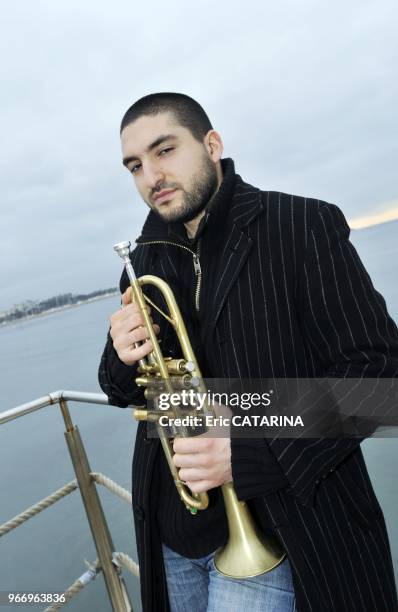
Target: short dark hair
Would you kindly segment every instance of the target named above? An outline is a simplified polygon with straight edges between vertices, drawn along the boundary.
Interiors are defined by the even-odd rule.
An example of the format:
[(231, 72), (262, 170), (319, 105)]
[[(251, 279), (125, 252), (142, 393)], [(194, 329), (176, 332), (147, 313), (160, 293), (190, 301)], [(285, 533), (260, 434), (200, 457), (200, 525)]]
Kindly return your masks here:
[(151, 115), (156, 115), (163, 112), (173, 112), (178, 124), (188, 129), (196, 140), (202, 142), (207, 132), (212, 129), (212, 125), (207, 115), (201, 105), (192, 98), (184, 94), (165, 92), (163, 93), (156, 93), (145, 96), (136, 101), (126, 112), (121, 123), (120, 134), (124, 128), (142, 116)]

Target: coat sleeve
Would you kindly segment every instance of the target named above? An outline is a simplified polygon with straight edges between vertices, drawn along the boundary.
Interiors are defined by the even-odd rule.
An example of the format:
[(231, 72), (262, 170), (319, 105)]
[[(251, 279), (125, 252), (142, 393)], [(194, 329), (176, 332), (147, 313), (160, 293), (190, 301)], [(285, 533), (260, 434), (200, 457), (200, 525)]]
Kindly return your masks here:
[(137, 386), (134, 381), (137, 375), (136, 366), (127, 366), (120, 360), (113, 346), (112, 339), (108, 331), (107, 339), (101, 359), (98, 372), (98, 378), (100, 386), (104, 392), (108, 397), (109, 403), (122, 407), (130, 405), (142, 405), (146, 403), (142, 389)]
[[(306, 251), (298, 306), (304, 340), (309, 344), (312, 355), (323, 365), (325, 378), (371, 378), (376, 379), (396, 377), (398, 372), (398, 329), (388, 313), (385, 301), (375, 288), (355, 248), (349, 240), (350, 229), (340, 209), (333, 204), (324, 204), (320, 209), (309, 233)], [(339, 465), (361, 442), (361, 437), (320, 438), (274, 439), (269, 441), (269, 445), (290, 483), (292, 492), (305, 504), (313, 505), (317, 484)], [(375, 387), (375, 394), (362, 399), (377, 403), (381, 399)]]
[(288, 487), (290, 484), (281, 467), (269, 447), (265, 438), (245, 438), (233, 437), (231, 440), (231, 462), (234, 487), (239, 500), (247, 500), (271, 494)]

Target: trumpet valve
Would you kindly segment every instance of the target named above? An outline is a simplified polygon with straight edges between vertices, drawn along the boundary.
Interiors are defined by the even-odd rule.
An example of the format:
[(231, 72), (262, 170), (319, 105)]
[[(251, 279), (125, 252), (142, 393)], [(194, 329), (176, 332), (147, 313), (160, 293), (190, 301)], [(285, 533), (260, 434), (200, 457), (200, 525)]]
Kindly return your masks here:
[(136, 378), (135, 381), (138, 387), (154, 387), (159, 386), (159, 378), (152, 377), (149, 373), (147, 376), (141, 376)]
[(154, 422), (158, 421), (160, 414), (157, 412), (149, 410), (139, 409), (135, 409), (134, 412), (134, 416), (135, 420), (140, 421), (145, 421)]
[(161, 416), (165, 416), (172, 419), (175, 415), (171, 410), (164, 411), (164, 410), (159, 411), (157, 410), (149, 410), (138, 408), (134, 410), (133, 416), (134, 416), (135, 420), (141, 421), (145, 421), (154, 422), (158, 421)]
[(195, 369), (195, 364), (191, 361), (185, 361), (184, 366), (184, 371), (188, 373), (190, 373), (194, 371)]
[(195, 368), (194, 363), (181, 358), (182, 359), (165, 359), (167, 367), (169, 373), (173, 375), (179, 375), (192, 372)]
[(146, 363), (147, 364), (138, 366), (137, 370), (139, 374), (148, 374), (153, 372), (154, 370), (153, 366), (150, 365)]
[(135, 420), (140, 421), (144, 421), (148, 420), (148, 410), (142, 409), (135, 409), (133, 413)]

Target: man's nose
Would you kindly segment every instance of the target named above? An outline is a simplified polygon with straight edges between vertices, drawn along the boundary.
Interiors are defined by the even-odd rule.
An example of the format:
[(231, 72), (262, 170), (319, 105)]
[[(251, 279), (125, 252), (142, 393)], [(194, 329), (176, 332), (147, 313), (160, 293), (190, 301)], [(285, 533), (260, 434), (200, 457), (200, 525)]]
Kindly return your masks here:
[(149, 189), (155, 189), (159, 185), (165, 180), (165, 175), (159, 166), (155, 165), (147, 165), (144, 171), (145, 180)]

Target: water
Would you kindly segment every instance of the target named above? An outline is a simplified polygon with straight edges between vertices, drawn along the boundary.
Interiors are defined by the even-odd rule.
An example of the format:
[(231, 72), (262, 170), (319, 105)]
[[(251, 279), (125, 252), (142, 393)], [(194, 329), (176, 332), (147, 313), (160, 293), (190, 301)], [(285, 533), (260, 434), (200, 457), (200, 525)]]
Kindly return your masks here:
[[(119, 300), (116, 296), (0, 329), (1, 411), (58, 389), (71, 389), (98, 392), (97, 369), (107, 330), (109, 314), (119, 307)], [(96, 554), (78, 490), (0, 539), (0, 590), (14, 590), (50, 592), (64, 589), (86, 570), (84, 559), (94, 561)], [(74, 478), (73, 472), (63, 433), (64, 429), (59, 407), (47, 408), (0, 427), (0, 488), (1, 492), (0, 523), (4, 522)], [(92, 470), (102, 472), (130, 490), (131, 463), (136, 427), (130, 411), (111, 407), (71, 403), (70, 407), (73, 420), (78, 426), (84, 441)], [(398, 241), (398, 221), (351, 233), (352, 238), (376, 287), (385, 296), (390, 314), (398, 322)], [(391, 542), (396, 572), (398, 577), (398, 524), (397, 519), (398, 495), (395, 468), (398, 457), (398, 442), (394, 439), (366, 440), (362, 445), (375, 490), (384, 512)], [(129, 505), (101, 487), (100, 494), (116, 549), (137, 559), (132, 514)], [(94, 610), (108, 612), (110, 607), (103, 579), (101, 574), (68, 605), (70, 610)], [(140, 611), (138, 579), (123, 571), (135, 610)], [(21, 606), (21, 610), (32, 608)]]
[[(109, 315), (119, 307), (119, 297), (109, 298), (0, 329), (1, 411), (58, 389), (71, 389), (98, 392), (97, 373), (99, 357), (103, 348)], [(97, 557), (79, 493), (76, 491), (0, 539), (1, 572), (0, 577), (0, 590), (16, 590), (48, 592), (63, 590), (86, 570), (84, 559), (92, 561)], [(0, 524), (73, 479), (74, 474), (64, 438), (64, 427), (59, 408), (53, 405), (0, 427), (0, 487), (1, 493)], [(82, 435), (92, 470), (104, 473), (131, 491), (131, 463), (136, 427), (129, 410), (91, 404), (69, 403), (72, 418)], [(137, 560), (132, 514), (130, 506), (101, 487), (100, 494), (116, 550), (125, 552)], [(101, 574), (68, 605), (71, 610), (87, 610), (108, 611), (110, 606), (103, 578)], [(123, 571), (135, 610), (140, 611), (138, 580), (128, 572)]]

